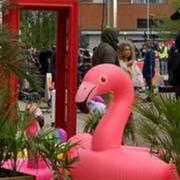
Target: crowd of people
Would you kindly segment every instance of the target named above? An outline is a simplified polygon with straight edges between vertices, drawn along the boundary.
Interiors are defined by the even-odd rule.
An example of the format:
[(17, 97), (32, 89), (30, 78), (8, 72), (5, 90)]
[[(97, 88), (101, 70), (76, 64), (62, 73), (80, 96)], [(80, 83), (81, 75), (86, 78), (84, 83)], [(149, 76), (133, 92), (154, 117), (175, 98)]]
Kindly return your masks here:
[[(158, 86), (159, 82), (162, 80), (161, 76), (168, 75), (168, 83), (173, 87), (176, 97), (180, 97), (180, 33), (177, 34), (174, 44), (170, 48), (166, 43), (162, 41), (145, 42), (139, 49), (134, 45), (132, 41), (127, 41), (119, 42), (118, 39), (119, 35), (117, 29), (108, 28), (102, 31), (101, 41), (99, 45), (94, 48), (92, 54), (86, 49), (80, 48), (78, 54), (77, 72), (78, 72), (77, 79), (78, 77), (78, 86), (87, 72), (87, 71), (93, 67), (99, 64), (109, 63), (121, 67), (124, 71), (128, 73), (132, 81), (138, 99), (138, 92), (144, 92), (149, 91), (154, 92), (154, 86)], [(42, 77), (42, 87), (45, 91), (45, 78), (47, 73), (52, 73), (52, 82), (54, 82), (56, 77), (55, 75), (56, 67), (56, 50), (54, 46), (52, 49), (43, 49), (38, 52), (34, 49), (30, 49), (29, 53), (32, 61), (37, 67)], [(98, 112), (102, 114), (106, 109), (112, 97), (112, 94), (107, 94), (102, 96), (104, 102), (93, 100), (89, 104), (89, 108), (94, 112)], [(40, 125), (43, 126), (44, 120), (40, 118)], [(132, 119), (133, 114), (132, 113), (128, 119)], [(140, 61), (141, 66), (138, 65)]]
[[(176, 58), (175, 57), (179, 53), (178, 49), (179, 35), (177, 35), (175, 43), (170, 46), (167, 42), (154, 40), (155, 41), (149, 41), (144, 43), (141, 48), (137, 48), (132, 41), (128, 41), (118, 42), (118, 33), (116, 29), (108, 28), (103, 30), (100, 44), (95, 47), (92, 54), (86, 49), (79, 51), (78, 68), (78, 82), (80, 83), (86, 72), (92, 67), (99, 64), (107, 63), (114, 64), (122, 68), (129, 74), (132, 79), (133, 84), (135, 89), (140, 89), (149, 90), (153, 93), (154, 87), (161, 85), (175, 85), (172, 79), (172, 71), (178, 71), (174, 69), (174, 65), (172, 68), (172, 57)], [(177, 82), (178, 75), (173, 75), (177, 77), (175, 81)], [(174, 90), (178, 89), (177, 86)], [(141, 64), (141, 66), (138, 65)]]
[[(172, 57), (177, 56), (178, 52), (178, 47), (176, 47), (177, 43), (171, 47), (167, 45), (165, 41), (152, 41), (146, 42), (138, 49), (132, 41), (127, 41), (119, 42), (118, 38), (119, 34), (117, 30), (112, 28), (108, 28), (103, 30), (100, 44), (94, 48), (91, 54), (89, 50), (80, 48), (78, 54), (78, 68), (77, 66), (78, 74), (78, 84), (80, 84), (84, 76), (89, 69), (94, 66), (99, 64), (108, 63), (114, 64), (121, 67), (127, 72), (128, 72), (132, 80), (135, 89), (142, 89), (153, 90), (153, 87), (163, 83), (162, 79), (164, 75), (169, 77), (169, 82), (172, 86), (176, 80), (172, 80), (172, 66)], [(38, 52), (34, 49), (30, 49), (29, 53), (33, 62), (37, 67), (41, 75), (42, 79), (42, 88), (45, 89), (45, 78), (47, 73), (52, 73), (52, 81), (55, 82), (56, 60), (56, 50), (54, 46), (50, 49), (43, 49)], [(141, 64), (141, 67), (138, 65)], [(178, 89), (177, 87), (174, 89)]]
[[(142, 44), (142, 47), (137, 48), (131, 40), (127, 41), (119, 42), (118, 38), (119, 34), (117, 29), (111, 28), (107, 28), (102, 31), (101, 39), (101, 43), (94, 47), (92, 54), (88, 49), (84, 49), (80, 48), (78, 54), (77, 70), (78, 72), (78, 85), (80, 84), (84, 76), (89, 69), (94, 66), (105, 63), (110, 63), (120, 67), (126, 71), (130, 76), (132, 80), (135, 90), (149, 90), (153, 92), (155, 86), (162, 85), (167, 83), (173, 86), (177, 96), (179, 96), (180, 92), (180, 83), (178, 78), (179, 76), (178, 72), (180, 71), (178, 66), (179, 60), (179, 35), (178, 33), (174, 44), (170, 46), (164, 41), (148, 41)], [(29, 52), (30, 58), (39, 70), (42, 80), (42, 88), (44, 90), (41, 95), (44, 95), (46, 80), (46, 74), (51, 72), (52, 78), (52, 82), (55, 82), (56, 60), (56, 48), (52, 47), (51, 49), (42, 49), (38, 51), (34, 49), (30, 49)], [(20, 97), (27, 97), (27, 93), (29, 93), (33, 96), (36, 96), (30, 90), (26, 93), (20, 90)], [(164, 76), (166, 77), (166, 81), (163, 81)], [(169, 77), (168, 82), (167, 77)]]
[[(153, 41), (145, 42), (140, 49), (136, 48), (132, 41), (118, 42), (118, 32), (114, 29), (106, 29), (102, 32), (101, 41), (99, 45), (93, 49), (92, 55), (86, 50), (79, 52), (78, 71), (78, 82), (80, 83), (88, 70), (94, 66), (100, 64), (109, 63), (121, 67), (124, 71), (128, 73), (132, 81), (136, 94), (136, 99), (138, 99), (139, 91), (146, 93), (147, 92), (155, 93), (154, 88), (160, 85), (165, 85), (168, 79), (168, 84), (172, 85), (174, 91), (177, 98), (180, 97), (180, 38), (180, 32), (176, 37), (175, 42), (172, 46), (168, 46), (165, 41)], [(136, 143), (136, 138), (134, 133), (133, 112), (131, 112), (128, 122), (125, 129), (125, 133), (129, 131), (133, 142)], [(105, 104), (103, 112), (104, 112), (112, 98), (113, 94), (109, 93), (101, 96), (104, 100), (103, 104)], [(102, 102), (100, 105), (93, 101), (91, 104), (90, 111), (93, 109), (93, 113), (103, 113), (100, 109)], [(151, 100), (147, 94), (145, 101), (147, 102), (151, 102)], [(164, 76), (170, 77), (164, 81)], [(139, 60), (143, 65), (139, 67)]]

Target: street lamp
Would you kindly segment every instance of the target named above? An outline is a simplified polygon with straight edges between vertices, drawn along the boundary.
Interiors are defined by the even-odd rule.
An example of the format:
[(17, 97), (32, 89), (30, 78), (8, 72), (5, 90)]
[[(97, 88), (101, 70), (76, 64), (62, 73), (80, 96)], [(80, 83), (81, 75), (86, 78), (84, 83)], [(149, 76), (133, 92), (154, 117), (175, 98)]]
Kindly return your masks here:
[(106, 20), (107, 24), (105, 24), (109, 27), (117, 28), (117, 13), (118, 5), (117, 0), (106, 0), (105, 3), (106, 1), (107, 10), (106, 8), (107, 12), (106, 16), (107, 20), (106, 18), (107, 22)]
[(117, 0), (113, 0), (113, 27), (116, 28), (117, 28)]
[(146, 0), (147, 10), (147, 40), (149, 40), (150, 30), (150, 21), (149, 17), (150, 13), (150, 7), (149, 0)]

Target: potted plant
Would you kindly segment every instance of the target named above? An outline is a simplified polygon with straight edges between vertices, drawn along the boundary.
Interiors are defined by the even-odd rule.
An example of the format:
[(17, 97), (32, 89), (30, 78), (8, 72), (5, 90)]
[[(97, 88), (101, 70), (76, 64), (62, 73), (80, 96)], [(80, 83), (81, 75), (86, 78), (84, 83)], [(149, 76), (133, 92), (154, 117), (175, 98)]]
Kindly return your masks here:
[[(1, 145), (0, 150), (0, 179), (5, 178), (9, 180), (11, 176), (18, 176), (18, 179), (21, 179), (23, 174), (18, 173), (19, 169), (21, 168), (22, 164), (26, 159), (30, 158), (34, 160), (43, 160), (52, 171), (53, 171), (55, 178), (60, 176), (67, 179), (70, 179), (69, 169), (70, 169), (72, 164), (77, 161), (78, 157), (69, 158), (68, 153), (76, 144), (72, 144), (69, 142), (61, 142), (56, 136), (54, 139), (53, 133), (54, 129), (46, 129), (40, 132), (36, 135), (30, 138), (28, 136), (26, 132), (26, 127), (35, 120), (30, 112), (26, 111), (19, 111), (18, 104), (17, 100), (10, 100), (11, 96), (11, 91), (10, 87), (9, 76), (14, 75), (19, 79), (27, 79), (30, 83), (36, 90), (40, 89), (37, 82), (33, 76), (31, 76), (35, 74), (33, 68), (30, 68), (30, 62), (28, 61), (26, 48), (20, 44), (16, 37), (16, 35), (6, 28), (1, 27), (0, 30), (1, 39), (0, 37), (0, 75), (1, 79), (0, 90), (0, 143)], [(10, 164), (11, 170), (7, 172), (7, 168), (6, 164), (8, 163)], [(33, 69), (33, 73), (29, 70)], [(29, 177), (32, 179), (35, 177)], [(3, 175), (6, 177), (1, 177)], [(37, 166), (38, 168), (38, 161)]]
[(44, 160), (53, 173), (53, 178), (56, 179), (62, 178), (60, 179), (68, 180), (72, 179), (71, 175), (70, 170), (71, 169), (73, 164), (78, 160), (78, 156), (72, 157), (70, 157), (69, 154), (72, 149), (73, 152), (73, 148), (79, 144), (77, 143), (70, 143), (69, 141), (65, 142), (61, 142), (61, 141), (57, 136), (53, 136), (55, 129), (48, 129), (50, 130), (43, 131), (37, 136), (33, 137), (33, 141), (28, 144), (32, 147), (30, 148), (29, 146), (29, 151), (35, 153), (39, 157)]
[[(33, 86), (37, 88), (36, 84), (28, 74), (24, 65), (23, 61), (25, 52), (19, 44), (15, 34), (11, 32), (8, 28), (0, 27), (0, 33), (1, 37), (0, 42), (0, 78), (1, 76), (0, 92), (1, 96), (0, 97), (0, 139), (1, 146), (0, 151), (0, 165), (1, 169), (0, 174), (2, 176), (13, 176), (20, 173), (17, 173), (17, 151), (19, 151), (23, 148), (24, 144), (22, 141), (23, 139), (22, 134), (24, 134), (20, 130), (18, 126), (21, 121), (21, 117), (19, 115), (18, 109), (17, 102), (15, 101), (11, 103), (10, 97), (10, 91), (11, 93), (9, 78), (13, 72), (18, 78), (25, 78), (29, 80)], [(8, 171), (2, 168), (3, 164), (8, 160), (11, 160), (12, 166), (12, 170)], [(17, 133), (22, 135), (17, 137)], [(7, 178), (10, 179), (10, 177)]]
[(180, 132), (179, 134), (180, 126), (180, 100), (175, 97), (174, 95), (170, 94), (157, 94), (155, 95), (150, 95), (151, 102), (149, 103), (141, 103), (137, 104), (135, 108), (137, 113), (138, 113), (137, 117), (139, 118), (137, 119), (138, 125), (138, 132), (145, 142), (149, 145), (150, 149), (151, 152), (154, 153), (160, 158), (166, 162), (172, 162), (176, 165), (177, 171), (180, 175), (180, 140)]
[[(12, 104), (7, 106), (8, 98), (7, 91), (3, 91), (1, 88), (0, 93), (1, 93), (0, 100), (0, 145), (1, 143), (0, 152), (0, 179), (5, 178), (11, 179), (11, 177), (18, 176), (25, 176), (24, 174), (18, 173), (18, 169), (20, 166), (18, 159), (18, 153), (24, 150), (26, 142), (25, 144), (24, 132), (23, 128), (20, 128), (25, 122), (22, 115), (18, 114), (16, 108), (17, 108), (15, 104)], [(3, 168), (4, 164), (9, 160), (12, 168), (11, 171), (7, 170), (8, 169)], [(33, 177), (28, 177), (28, 179), (33, 179)]]
[[(43, 130), (39, 133), (31, 138), (28, 137), (26, 131), (27, 124), (31, 123), (32, 119), (32, 114), (28, 111), (21, 112), (16, 110), (16, 104), (11, 104), (7, 110), (6, 103), (8, 99), (7, 92), (0, 90), (1, 94), (0, 99), (0, 141), (1, 145), (0, 150), (0, 180), (2, 176), (8, 176), (8, 178), (16, 176), (19, 178), (20, 175), (24, 177), (26, 175), (18, 173), (18, 172), (25, 160), (29, 158), (33, 161), (34, 168), (38, 168), (38, 164), (43, 160), (52, 171), (55, 177), (59, 178), (59, 177), (67, 179), (71, 179), (70, 171), (71, 165), (78, 160), (78, 157), (69, 158), (68, 153), (73, 147), (77, 145), (77, 143), (73, 144), (69, 142), (62, 142), (60, 138), (56, 136), (53, 128)], [(8, 171), (2, 168), (7, 161), (11, 168), (11, 171)], [(28, 179), (32, 179), (35, 177), (28, 177)], [(6, 112), (3, 111), (6, 109)]]

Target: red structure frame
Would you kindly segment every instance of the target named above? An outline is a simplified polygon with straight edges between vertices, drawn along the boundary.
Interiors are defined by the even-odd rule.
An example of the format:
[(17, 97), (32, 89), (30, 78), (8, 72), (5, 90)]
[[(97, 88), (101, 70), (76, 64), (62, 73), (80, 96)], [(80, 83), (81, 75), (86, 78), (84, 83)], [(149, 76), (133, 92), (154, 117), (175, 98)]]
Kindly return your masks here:
[[(75, 134), (76, 130), (76, 115), (75, 96), (76, 90), (77, 68), (77, 51), (78, 19), (78, 4), (77, 0), (11, 0), (3, 2), (5, 3), (9, 2), (14, 4), (18, 6), (16, 6), (3, 12), (3, 23), (6, 24), (15, 31), (18, 32), (20, 23), (20, 9), (35, 10), (53, 10), (57, 11), (58, 16), (57, 25), (57, 37), (56, 74), (56, 121), (55, 126), (63, 128), (67, 131), (69, 137)], [(15, 76), (11, 75), (10, 78), (10, 85), (12, 88), (12, 96), (17, 98), (17, 91), (18, 81)]]

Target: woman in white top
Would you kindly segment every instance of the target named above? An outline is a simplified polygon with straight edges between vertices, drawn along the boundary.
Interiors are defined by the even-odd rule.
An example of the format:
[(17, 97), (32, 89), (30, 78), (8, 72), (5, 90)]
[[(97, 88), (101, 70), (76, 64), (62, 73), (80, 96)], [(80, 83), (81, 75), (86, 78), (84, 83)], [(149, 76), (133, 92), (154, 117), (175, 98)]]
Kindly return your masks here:
[[(119, 49), (119, 63), (121, 68), (129, 74), (132, 80), (133, 85), (135, 89), (143, 88), (144, 84), (143, 77), (141, 71), (137, 65), (136, 61), (135, 52), (133, 45), (129, 42), (124, 42), (120, 44)], [(134, 131), (134, 125), (132, 119), (133, 121), (133, 113), (131, 113), (129, 117), (129, 119), (125, 129), (125, 132), (126, 136), (129, 136), (130, 134), (133, 144), (136, 144), (136, 139)]]
[(120, 44), (119, 49), (119, 61), (121, 68), (123, 68), (131, 77), (133, 84), (135, 88), (135, 89), (144, 88), (144, 82), (141, 70), (139, 68), (137, 65), (135, 54), (135, 51), (133, 45), (129, 42), (124, 42)]

